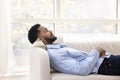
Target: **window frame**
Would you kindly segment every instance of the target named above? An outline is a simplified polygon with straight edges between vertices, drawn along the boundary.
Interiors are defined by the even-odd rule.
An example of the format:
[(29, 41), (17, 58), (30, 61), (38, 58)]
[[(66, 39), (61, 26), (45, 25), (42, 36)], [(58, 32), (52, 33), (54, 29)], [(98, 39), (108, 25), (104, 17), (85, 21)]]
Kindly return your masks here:
[(120, 24), (120, 19), (118, 19), (119, 14), (118, 16), (119, 12), (118, 14), (119, 7), (117, 6), (120, 6), (118, 3), (119, 3), (118, 0), (116, 0), (116, 19), (64, 19), (60, 18), (60, 9), (61, 11), (60, 7), (61, 5), (60, 4), (60, 0), (53, 0), (53, 9), (54, 7), (53, 12), (54, 10), (53, 14), (53, 18), (42, 19), (38, 18), (34, 19), (28, 19), (20, 18), (12, 19), (12, 23), (24, 23), (22, 22), (27, 23), (32, 23), (33, 24), (41, 22), (40, 24), (47, 23), (54, 23), (55, 25), (54, 31), (55, 30), (54, 32), (56, 33), (57, 31), (56, 30), (56, 26), (60, 26), (60, 23), (64, 23), (65, 22), (70, 23), (74, 23), (79, 24), (77, 23), (86, 24), (96, 23), (94, 24), (98, 23), (102, 24), (107, 23), (116, 24), (116, 34), (119, 34), (120, 32), (120, 27), (119, 29), (120, 26), (117, 25)]

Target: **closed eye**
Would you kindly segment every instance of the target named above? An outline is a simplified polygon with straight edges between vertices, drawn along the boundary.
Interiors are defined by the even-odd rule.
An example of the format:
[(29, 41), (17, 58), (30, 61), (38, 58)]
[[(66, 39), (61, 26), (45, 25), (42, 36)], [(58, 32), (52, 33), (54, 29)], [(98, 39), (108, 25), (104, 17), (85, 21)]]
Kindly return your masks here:
[(45, 27), (45, 31), (48, 31), (47, 27), (46, 29)]

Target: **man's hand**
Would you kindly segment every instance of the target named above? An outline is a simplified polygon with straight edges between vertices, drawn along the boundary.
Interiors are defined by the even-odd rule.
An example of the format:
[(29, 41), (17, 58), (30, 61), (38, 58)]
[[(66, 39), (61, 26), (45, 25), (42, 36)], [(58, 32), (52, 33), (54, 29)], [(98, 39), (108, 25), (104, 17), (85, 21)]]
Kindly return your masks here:
[(106, 55), (106, 51), (102, 48), (100, 47), (95, 48), (99, 51), (100, 55), (100, 57), (104, 57)]

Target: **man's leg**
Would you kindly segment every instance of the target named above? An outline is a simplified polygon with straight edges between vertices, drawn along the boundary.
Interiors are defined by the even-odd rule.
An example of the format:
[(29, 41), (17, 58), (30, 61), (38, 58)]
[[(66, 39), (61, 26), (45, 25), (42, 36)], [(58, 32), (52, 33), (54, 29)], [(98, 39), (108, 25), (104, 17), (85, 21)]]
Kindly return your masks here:
[(109, 58), (105, 58), (98, 71), (98, 74), (109, 75), (120, 75), (120, 55), (116, 55), (115, 57), (115, 55), (111, 55), (111, 57)]

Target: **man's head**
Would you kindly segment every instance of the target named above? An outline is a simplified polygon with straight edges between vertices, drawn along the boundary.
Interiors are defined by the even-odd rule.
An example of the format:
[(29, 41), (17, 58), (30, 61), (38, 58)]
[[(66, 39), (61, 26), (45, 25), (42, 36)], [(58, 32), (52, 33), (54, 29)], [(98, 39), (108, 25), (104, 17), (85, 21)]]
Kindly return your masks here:
[(43, 26), (39, 25), (41, 24), (36, 24), (34, 25), (33, 25), (30, 29), (28, 33), (28, 38), (31, 44), (32, 43), (33, 44), (37, 39), (38, 37), (41, 41), (42, 40), (43, 43), (46, 44), (51, 44), (58, 38), (54, 36), (52, 32), (52, 31), (49, 30)]

